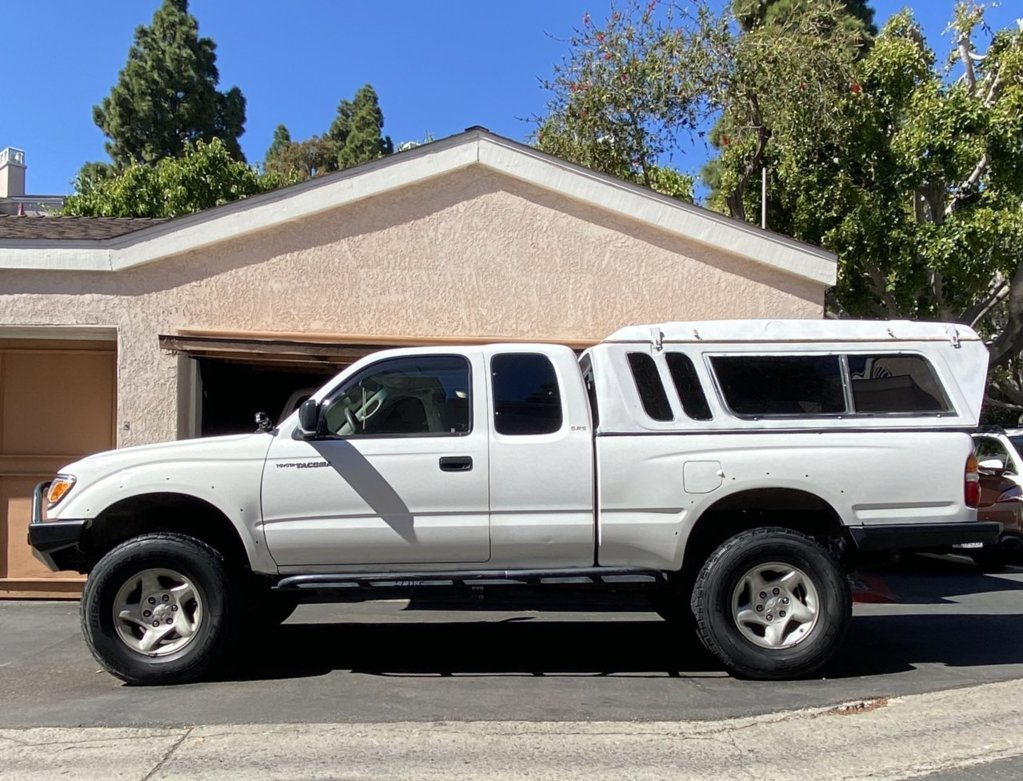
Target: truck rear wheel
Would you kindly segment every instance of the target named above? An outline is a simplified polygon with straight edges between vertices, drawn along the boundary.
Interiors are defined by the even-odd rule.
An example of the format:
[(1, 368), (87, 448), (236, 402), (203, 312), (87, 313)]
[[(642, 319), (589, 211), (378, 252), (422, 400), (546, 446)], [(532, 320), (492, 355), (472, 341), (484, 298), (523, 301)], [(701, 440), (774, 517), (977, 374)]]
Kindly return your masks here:
[(86, 640), (95, 658), (107, 671), (131, 684), (180, 684), (201, 677), (216, 663), (225, 645), (230, 609), (230, 586), (220, 554), (201, 541), (180, 534), (156, 533), (138, 537), (119, 545), (102, 558), (88, 577), (81, 602), (81, 620)]
[(699, 573), (691, 600), (699, 638), (734, 676), (767, 680), (807, 677), (824, 666), (832, 657), (842, 642), (851, 618), (851, 595), (848, 582), (835, 560), (813, 539), (786, 528), (764, 527), (743, 532), (724, 542), (708, 559)]

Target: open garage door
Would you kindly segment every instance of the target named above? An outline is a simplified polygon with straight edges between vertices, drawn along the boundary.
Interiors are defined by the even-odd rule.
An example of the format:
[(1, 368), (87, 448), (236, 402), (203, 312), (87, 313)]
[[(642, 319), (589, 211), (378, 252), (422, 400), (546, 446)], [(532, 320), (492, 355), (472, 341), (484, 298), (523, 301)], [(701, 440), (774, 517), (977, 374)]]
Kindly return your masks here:
[(114, 342), (18, 340), (0, 340), (0, 597), (47, 597), (79, 594), (83, 578), (71, 573), (52, 573), (34, 558), (26, 541), (34, 484), (50, 477), (64, 465), (83, 456), (115, 446), (115, 405), (116, 363)]

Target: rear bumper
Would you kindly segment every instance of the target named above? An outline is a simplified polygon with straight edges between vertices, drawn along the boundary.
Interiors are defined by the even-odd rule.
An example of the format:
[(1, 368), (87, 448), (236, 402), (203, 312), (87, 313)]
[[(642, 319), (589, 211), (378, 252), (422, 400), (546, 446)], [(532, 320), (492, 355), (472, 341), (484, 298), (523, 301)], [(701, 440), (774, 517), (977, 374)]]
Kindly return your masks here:
[(89, 522), (85, 520), (44, 521), (42, 517), (42, 506), (43, 496), (50, 484), (48, 480), (36, 485), (33, 494), (32, 515), (28, 530), (28, 544), (32, 547), (34, 556), (53, 571), (77, 569), (80, 537)]
[(865, 526), (850, 527), (849, 531), (852, 538), (861, 552), (871, 552), (893, 550), (922, 550), (945, 549), (952, 547), (977, 543), (987, 544), (995, 540), (1001, 531), (1001, 523), (969, 521), (957, 523), (912, 524), (869, 527)]

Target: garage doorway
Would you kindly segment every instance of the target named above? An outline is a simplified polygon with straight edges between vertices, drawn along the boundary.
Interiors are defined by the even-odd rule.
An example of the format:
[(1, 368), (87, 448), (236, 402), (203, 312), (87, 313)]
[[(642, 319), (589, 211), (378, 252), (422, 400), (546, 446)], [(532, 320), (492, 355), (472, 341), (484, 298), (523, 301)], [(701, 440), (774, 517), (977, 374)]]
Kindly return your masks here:
[(257, 412), (265, 412), (273, 423), (277, 423), (337, 372), (333, 367), (313, 368), (242, 362), (211, 358), (197, 358), (200, 400), (198, 433), (201, 437), (252, 432), (256, 427), (254, 420)]

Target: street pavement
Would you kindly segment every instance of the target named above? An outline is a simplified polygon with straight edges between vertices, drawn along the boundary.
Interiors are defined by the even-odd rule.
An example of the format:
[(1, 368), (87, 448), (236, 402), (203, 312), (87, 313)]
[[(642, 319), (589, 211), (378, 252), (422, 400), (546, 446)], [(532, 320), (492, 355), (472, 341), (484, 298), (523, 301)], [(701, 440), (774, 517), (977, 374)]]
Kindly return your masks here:
[(75, 603), (0, 602), (0, 778), (565, 778), (907, 778), (933, 774), (950, 781), (1023, 775), (1023, 569), (985, 576), (963, 560), (921, 557), (863, 580), (848, 642), (825, 677), (806, 681), (766, 683), (732, 680), (698, 645), (637, 605), (542, 613), (417, 601), (303, 606), (288, 623), (269, 636), (243, 637), (230, 663), (212, 680), (179, 687), (128, 687), (99, 670), (81, 640)]

